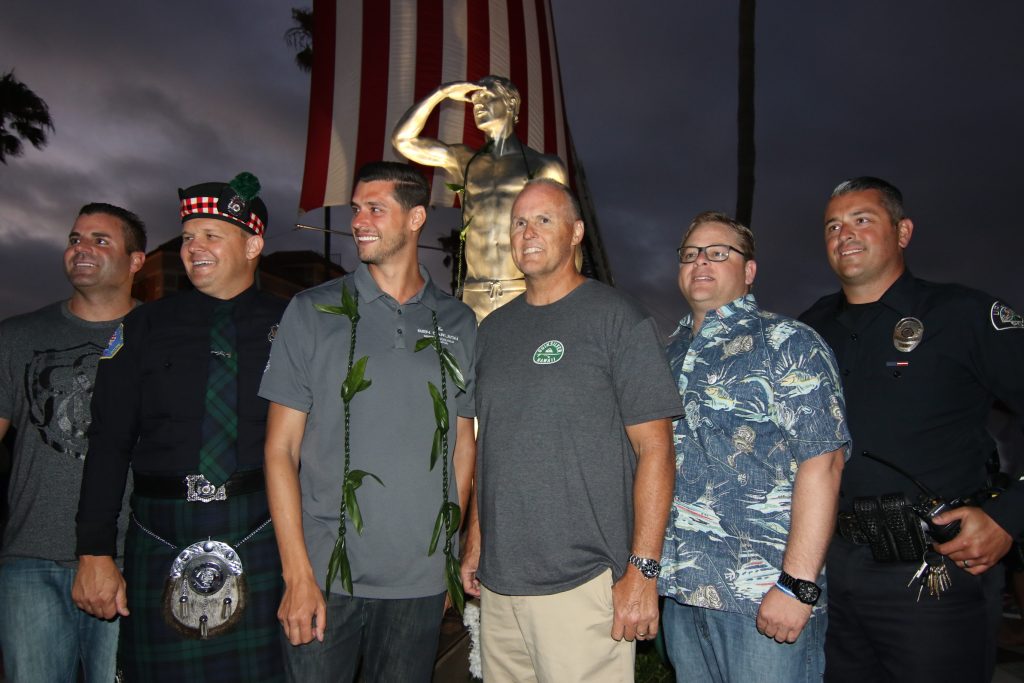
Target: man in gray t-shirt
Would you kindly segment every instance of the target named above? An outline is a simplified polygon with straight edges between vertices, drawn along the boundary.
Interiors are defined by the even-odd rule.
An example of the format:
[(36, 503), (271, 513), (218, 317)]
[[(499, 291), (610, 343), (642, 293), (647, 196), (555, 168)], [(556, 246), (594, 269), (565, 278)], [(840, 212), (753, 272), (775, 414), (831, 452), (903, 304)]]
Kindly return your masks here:
[(483, 675), (487, 681), (549, 680), (632, 681), (635, 639), (653, 638), (658, 629), (658, 602), (655, 580), (674, 478), (671, 419), (683, 412), (652, 322), (627, 298), (601, 283), (584, 278), (575, 268), (574, 253), (585, 230), (574, 197), (566, 187), (551, 180), (533, 180), (519, 194), (511, 213), (512, 257), (526, 278), (526, 293), (490, 315), (479, 329), (476, 366), (476, 399), (479, 421), (477, 477), (477, 519), (470, 518), (461, 571), (466, 592), (482, 596), (481, 634)]
[[(133, 278), (145, 260), (145, 230), (142, 221), (133, 213), (109, 204), (94, 203), (83, 206), (70, 232), (63, 258), (64, 271), (73, 289), (70, 299), (0, 322), (0, 439), (13, 424), (16, 434), (8, 499), (10, 511), (0, 556), (0, 649), (3, 653), (5, 675), (11, 680), (73, 680), (80, 665), (89, 680), (113, 680), (119, 623), (96, 619), (78, 610), (72, 601), (71, 588), (77, 565), (75, 550), (75, 517), (87, 446), (86, 432), (91, 420), (90, 403), (97, 364), (121, 318), (135, 306), (130, 294)], [(127, 519), (123, 514), (120, 520), (119, 549)]]

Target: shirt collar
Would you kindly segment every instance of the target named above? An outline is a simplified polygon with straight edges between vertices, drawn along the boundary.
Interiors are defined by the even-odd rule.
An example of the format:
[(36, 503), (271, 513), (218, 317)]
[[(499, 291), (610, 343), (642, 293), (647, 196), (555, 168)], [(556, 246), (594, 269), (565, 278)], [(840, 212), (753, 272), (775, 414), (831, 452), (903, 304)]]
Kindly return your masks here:
[(256, 297), (258, 290), (254, 282), (252, 285), (231, 299), (225, 300), (219, 299), (208, 295), (197, 289), (193, 289), (204, 307), (211, 310), (219, 304), (225, 301), (228, 301), (236, 305), (245, 305)]
[[(354, 282), (361, 301), (370, 302), (385, 296), (388, 300), (393, 301), (393, 299), (382, 291), (370, 273), (367, 264), (361, 262), (354, 273)], [(439, 294), (428, 272), (423, 266), (419, 265), (419, 273), (425, 282), (419, 291), (402, 305), (421, 304), (434, 311), (438, 311)]]
[(915, 279), (912, 275), (909, 270), (905, 268), (903, 273), (890, 287), (883, 295), (880, 300), (883, 304), (893, 309), (898, 313), (903, 314), (911, 312), (913, 308), (915, 299), (914, 293), (915, 287)]
[[(878, 300), (878, 302), (900, 314), (911, 312), (914, 306), (916, 285), (915, 278), (907, 267), (903, 272)], [(847, 300), (844, 292), (840, 291), (838, 306), (840, 312), (851, 305)]]
[[(713, 319), (723, 322), (736, 315), (756, 312), (758, 308), (754, 295), (748, 292), (742, 296), (716, 309), (712, 309), (705, 314), (704, 324)], [(686, 328), (692, 331), (694, 319), (692, 313), (688, 313), (680, 322), (678, 328)]]

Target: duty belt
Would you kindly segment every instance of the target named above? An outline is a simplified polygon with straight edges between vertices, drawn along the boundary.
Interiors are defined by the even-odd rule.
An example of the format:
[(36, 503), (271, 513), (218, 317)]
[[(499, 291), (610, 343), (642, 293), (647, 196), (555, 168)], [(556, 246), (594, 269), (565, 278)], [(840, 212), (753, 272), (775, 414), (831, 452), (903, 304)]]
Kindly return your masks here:
[(262, 469), (235, 472), (222, 486), (215, 486), (201, 474), (191, 474), (178, 477), (134, 474), (134, 494), (144, 497), (166, 499), (180, 499), (192, 502), (208, 502), (225, 500), (229, 497), (251, 493), (265, 490), (265, 477)]
[(852, 512), (839, 512), (836, 532), (841, 538), (854, 544), (870, 546), (873, 558), (880, 562), (919, 562), (928, 544), (924, 536), (919, 519), (901, 492), (877, 496), (855, 497)]

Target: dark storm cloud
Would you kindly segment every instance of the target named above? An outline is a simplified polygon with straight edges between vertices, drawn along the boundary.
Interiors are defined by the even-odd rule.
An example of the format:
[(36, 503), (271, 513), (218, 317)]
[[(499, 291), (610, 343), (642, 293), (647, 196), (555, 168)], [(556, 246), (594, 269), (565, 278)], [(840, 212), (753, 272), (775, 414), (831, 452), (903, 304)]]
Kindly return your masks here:
[[(791, 301), (808, 289), (809, 279), (822, 288), (835, 288), (820, 245), (823, 208), (832, 185), (846, 177), (868, 173), (888, 178), (903, 189), (907, 211), (917, 226), (907, 255), (910, 266), (920, 276), (942, 281), (961, 281), (1024, 304), (1015, 258), (1024, 244), (1019, 231), (1000, 218), (1011, 214), (1020, 173), (1017, 157), (1024, 141), (1019, 121), (1024, 95), (1015, 84), (1024, 55), (1016, 34), (1024, 16), (1020, 3), (1000, 2), (968, 7), (954, 3), (891, 3), (875, 1), (853, 5), (806, 6), (798, 22), (785, 6), (773, 5), (758, 14), (758, 192), (755, 202), (755, 228), (772, 236), (757, 282), (778, 309), (798, 312), (807, 301)], [(796, 292), (783, 293), (794, 282), (778, 273), (801, 273)], [(806, 252), (798, 245), (809, 239), (816, 249)]]
[(91, 196), (92, 183), (88, 177), (67, 168), (30, 163), (28, 171), (20, 173), (6, 173), (0, 177), (0, 208), (0, 241), (9, 242), (16, 236), (44, 241), (48, 239), (53, 244), (63, 244), (72, 221), (73, 213), (85, 202), (78, 199)]
[[(759, 2), (757, 18), (757, 182), (752, 226), (758, 236), (759, 272), (755, 290), (764, 307), (795, 315), (836, 284), (824, 258), (821, 235), (822, 212), (829, 189), (843, 177), (868, 173), (887, 177), (903, 189), (916, 229), (907, 257), (915, 273), (934, 280), (962, 281), (1024, 305), (1016, 257), (1024, 245), (1015, 217), (1024, 135), (1024, 91), (1017, 84), (1024, 59), (1024, 3), (1002, 0), (971, 5), (946, 1), (811, 3)], [(58, 252), (79, 205), (99, 197), (133, 208), (148, 222), (153, 246), (177, 234), (176, 187), (251, 171), (260, 176), (271, 215), (267, 249), (321, 249), (321, 234), (292, 231), (303, 164), (309, 77), (298, 71), (282, 36), (290, 24), (290, 5), (272, 2), (91, 3), (55, 0), (43, 11), (28, 2), (5, 3), (0, 30), (0, 69), (17, 68), (17, 75), (49, 103), (57, 128), (49, 146), (0, 167), (0, 234), (5, 268), (0, 269), (0, 317), (39, 306), (65, 290), (59, 269), (46, 270), (45, 244)], [(735, 209), (737, 2), (624, 3), (607, 0), (553, 1), (566, 105), (575, 144), (588, 177), (616, 284), (641, 299), (669, 331), (685, 308), (678, 292), (673, 251), (686, 224), (701, 209)], [(348, 237), (335, 236), (331, 249), (347, 268), (356, 264)], [(53, 285), (25, 287), (24, 275), (53, 272)], [(432, 246), (447, 224), (439, 213), (422, 241)], [(45, 259), (15, 274), (7, 262)], [(334, 227), (347, 225), (347, 211), (336, 209)], [(319, 211), (303, 221), (322, 225)]]
[[(837, 284), (825, 261), (821, 230), (823, 209), (830, 189), (844, 177), (869, 173), (889, 178), (905, 191), (907, 208), (917, 227), (907, 258), (915, 273), (939, 281), (962, 281), (1024, 305), (1024, 292), (1015, 259), (1024, 242), (1012, 221), (1024, 131), (1019, 124), (1024, 94), (1016, 85), (1024, 55), (1017, 33), (1024, 22), (1024, 6), (1006, 1), (976, 6), (918, 1), (899, 3), (874, 0), (855, 4), (775, 2), (758, 4), (756, 58), (757, 166), (753, 226), (758, 239), (759, 269), (755, 290), (763, 306), (794, 315)], [(596, 7), (583, 1), (556, 4), (560, 56), (574, 138), (587, 170), (617, 284), (649, 302), (654, 311), (684, 311), (675, 283), (676, 267), (664, 264), (660, 256), (677, 243), (682, 228), (697, 211), (714, 208), (732, 212), (735, 205), (736, 3), (653, 3), (622, 13), (613, 2)]]
[(734, 209), (736, 80), (723, 81), (721, 74), (736, 72), (735, 36), (736, 10), (706, 3), (652, 3), (632, 6), (625, 17), (616, 3), (602, 3), (599, 9), (586, 2), (558, 2), (555, 7), (564, 90), (575, 144), (587, 173), (616, 284), (643, 301), (665, 331), (671, 331), (685, 309), (675, 284), (677, 268), (674, 252), (685, 227), (697, 212), (712, 208), (730, 212)]
[[(151, 248), (179, 233), (176, 188), (210, 180), (228, 180), (243, 169), (257, 173), (264, 187), (263, 196), (271, 210), (270, 238), (277, 248), (315, 248), (321, 242), (307, 234), (292, 235), (303, 155), (308, 77), (297, 70), (282, 36), (291, 23), (289, 6), (274, 2), (214, 3), (190, 1), (171, 4), (101, 3), (87, 6), (71, 0), (47, 2), (45, 12), (29, 3), (6, 3), (0, 29), (0, 69), (15, 68), (17, 76), (48, 102), (57, 129), (44, 151), (31, 150), (0, 169), (0, 240), (5, 245), (4, 262), (33, 257), (40, 249), (14, 252), (25, 238), (61, 247), (78, 208), (87, 201), (104, 200), (133, 209), (148, 224)], [(67, 283), (55, 278), (53, 286), (29, 287), (7, 267), (0, 271), (0, 318), (44, 304)]]
[[(3, 317), (36, 309), (50, 302), (69, 297), (71, 291), (63, 271), (62, 261), (63, 247), (49, 241), (22, 237), (10, 240), (0, 236), (0, 251), (3, 255), (4, 287), (0, 287), (0, 311), (7, 312)], [(33, 305), (28, 305), (23, 294), (28, 291), (34, 292)], [(70, 229), (71, 221), (65, 231), (65, 235)]]

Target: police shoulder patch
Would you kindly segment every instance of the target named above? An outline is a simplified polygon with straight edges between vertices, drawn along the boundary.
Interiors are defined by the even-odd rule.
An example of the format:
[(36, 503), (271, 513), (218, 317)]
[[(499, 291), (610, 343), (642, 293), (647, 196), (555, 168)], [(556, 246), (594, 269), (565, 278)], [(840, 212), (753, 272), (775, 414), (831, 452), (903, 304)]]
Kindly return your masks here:
[(100, 356), (100, 360), (112, 359), (120, 350), (124, 344), (124, 340), (123, 323), (120, 323), (111, 336), (105, 349)]
[(990, 310), (991, 322), (994, 328), (998, 331), (1013, 329), (1024, 329), (1024, 317), (1014, 311), (1009, 307), (997, 300), (993, 302)]

